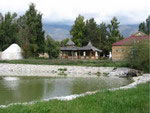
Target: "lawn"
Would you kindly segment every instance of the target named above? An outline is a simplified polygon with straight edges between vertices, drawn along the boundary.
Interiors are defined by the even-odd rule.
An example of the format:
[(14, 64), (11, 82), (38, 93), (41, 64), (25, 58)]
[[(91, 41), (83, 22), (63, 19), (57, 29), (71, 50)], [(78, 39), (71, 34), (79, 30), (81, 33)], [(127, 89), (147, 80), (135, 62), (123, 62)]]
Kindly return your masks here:
[(149, 104), (150, 106), (149, 93), (150, 83), (147, 83), (139, 85), (135, 88), (124, 90), (111, 91), (105, 90), (106, 91), (96, 93), (96, 94), (84, 96), (85, 97), (80, 97), (76, 99), (69, 101), (52, 100), (47, 102), (40, 102), (30, 105), (14, 105), (7, 108), (2, 108), (0, 109), (0, 113), (149, 113)]
[(28, 64), (43, 65), (68, 65), (83, 66), (96, 66), (111, 67), (128, 67), (127, 63), (122, 61), (123, 62), (119, 61), (121, 62), (114, 62), (110, 60), (79, 60), (63, 59), (38, 59), (40, 58), (36, 59), (33, 58), (31, 59), (15, 60), (0, 60), (0, 63), (6, 63), (21, 64)]

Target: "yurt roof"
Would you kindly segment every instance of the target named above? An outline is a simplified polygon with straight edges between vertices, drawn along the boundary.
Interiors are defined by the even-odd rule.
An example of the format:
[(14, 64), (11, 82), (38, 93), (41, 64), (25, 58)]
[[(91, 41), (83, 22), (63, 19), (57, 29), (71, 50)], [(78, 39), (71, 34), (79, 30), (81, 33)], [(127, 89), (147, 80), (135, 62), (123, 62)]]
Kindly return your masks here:
[(22, 52), (22, 51), (19, 45), (14, 43), (15, 44), (10, 45), (8, 48), (3, 51), (3, 53), (15, 53)]

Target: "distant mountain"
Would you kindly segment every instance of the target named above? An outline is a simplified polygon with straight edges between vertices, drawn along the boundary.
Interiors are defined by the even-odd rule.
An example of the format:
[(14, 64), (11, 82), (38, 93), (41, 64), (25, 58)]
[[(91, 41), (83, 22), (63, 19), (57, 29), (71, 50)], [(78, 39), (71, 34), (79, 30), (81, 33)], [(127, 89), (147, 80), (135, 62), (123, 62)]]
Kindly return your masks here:
[(138, 31), (138, 24), (134, 24), (136, 25), (120, 25), (119, 29), (121, 33), (124, 37), (127, 37), (134, 33)]
[(48, 34), (53, 38), (56, 40), (61, 40), (66, 38), (70, 38), (71, 36), (70, 37), (70, 32), (69, 32), (71, 28), (71, 26), (67, 25), (63, 25), (49, 24), (44, 24), (44, 26), (43, 27), (46, 33), (47, 34)]
[[(47, 35), (48, 33), (53, 39), (58, 40), (62, 40), (66, 38), (70, 38), (71, 37), (70, 33), (71, 27), (71, 25), (64, 25), (50, 24), (44, 24), (44, 25), (43, 27)], [(136, 25), (120, 25), (119, 29), (121, 33), (124, 37), (127, 37), (134, 33), (138, 31), (138, 24), (134, 24)]]

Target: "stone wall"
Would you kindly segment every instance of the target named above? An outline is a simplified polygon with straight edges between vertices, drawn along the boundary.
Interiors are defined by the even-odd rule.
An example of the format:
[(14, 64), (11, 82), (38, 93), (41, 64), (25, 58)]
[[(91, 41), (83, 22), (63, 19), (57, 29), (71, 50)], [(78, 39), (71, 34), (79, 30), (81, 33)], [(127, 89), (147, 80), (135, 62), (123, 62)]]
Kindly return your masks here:
[(114, 61), (125, 60), (128, 56), (130, 48), (129, 46), (112, 46), (112, 60)]

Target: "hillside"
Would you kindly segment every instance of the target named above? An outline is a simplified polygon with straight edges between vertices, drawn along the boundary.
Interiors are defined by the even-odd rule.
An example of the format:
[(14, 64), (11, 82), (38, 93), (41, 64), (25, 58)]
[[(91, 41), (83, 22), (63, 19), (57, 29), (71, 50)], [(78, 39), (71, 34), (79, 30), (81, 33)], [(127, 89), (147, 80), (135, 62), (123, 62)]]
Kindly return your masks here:
[[(43, 27), (46, 33), (47, 34), (52, 35), (50, 36), (56, 40), (61, 40), (66, 38), (70, 38), (71, 37), (69, 32), (71, 28), (71, 26), (69, 25), (64, 25), (50, 24), (44, 24), (44, 25)], [(128, 37), (129, 36), (137, 31), (138, 31), (138, 24), (134, 24), (136, 25), (120, 25), (119, 29), (121, 33), (124, 37)]]

